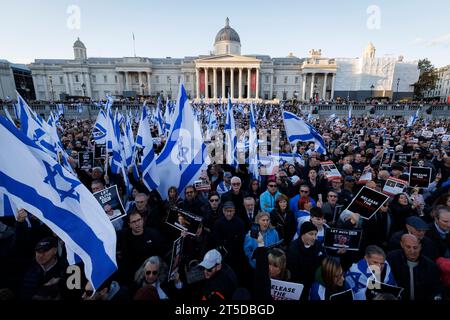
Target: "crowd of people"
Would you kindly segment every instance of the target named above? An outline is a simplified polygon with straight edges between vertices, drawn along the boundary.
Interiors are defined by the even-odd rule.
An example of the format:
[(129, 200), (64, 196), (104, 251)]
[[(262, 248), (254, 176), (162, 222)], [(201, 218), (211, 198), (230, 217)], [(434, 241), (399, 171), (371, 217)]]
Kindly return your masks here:
[[(280, 147), (269, 145), (269, 150), (297, 154), (299, 160), (281, 162), (278, 171), (270, 175), (262, 170), (257, 178), (251, 175), (247, 165), (211, 164), (201, 178), (204, 182), (200, 191), (193, 185), (187, 186), (179, 195), (177, 186), (172, 186), (164, 195), (149, 189), (129, 171), (133, 192), (127, 196), (122, 177), (104, 171), (103, 163), (89, 170), (81, 170), (76, 160), (79, 151), (94, 150), (91, 120), (61, 120), (61, 140), (70, 157), (70, 162), (80, 181), (94, 193), (116, 184), (127, 212), (126, 216), (114, 221), (117, 238), (117, 271), (95, 291), (90, 282), (83, 278), (79, 287), (69, 288), (66, 283), (69, 276), (64, 245), (49, 228), (23, 209), (19, 210), (15, 217), (0, 217), (0, 299), (49, 300), (134, 300), (187, 302), (258, 299), (271, 301), (271, 279), (303, 284), (301, 300), (329, 300), (331, 296), (351, 290), (353, 300), (366, 300), (369, 282), (404, 288), (399, 296), (382, 290), (373, 299), (433, 300), (450, 299), (450, 144), (442, 139), (442, 133), (424, 137), (421, 131), (450, 127), (450, 119), (418, 120), (410, 127), (404, 118), (374, 117), (354, 118), (350, 127), (345, 121), (333, 119), (309, 119), (323, 138), (327, 148), (327, 154), (316, 153), (314, 143), (305, 142), (290, 146), (285, 135), (280, 108), (265, 106), (257, 109), (257, 129), (280, 129)], [(388, 178), (393, 177), (407, 181), (410, 166), (431, 167), (431, 182), (428, 188), (405, 187), (403, 191), (393, 196), (369, 219), (363, 219), (360, 212), (337, 211), (336, 207), (347, 208), (363, 185), (381, 192)], [(358, 251), (324, 247), (324, 234), (331, 228), (363, 231)], [(176, 207), (202, 218), (202, 222), (194, 235), (166, 223), (168, 215)], [(182, 253), (176, 272), (171, 272), (173, 244), (179, 237), (183, 238)], [(331, 180), (327, 178), (321, 166), (322, 161), (333, 161), (342, 176)], [(239, 112), (235, 112), (236, 126), (246, 131), (249, 126), (247, 105)], [(385, 157), (390, 151), (394, 154), (411, 154), (411, 161), (395, 161), (395, 157)], [(208, 119), (202, 116), (205, 106), (198, 105), (200, 120), (205, 128)], [(295, 105), (283, 107), (288, 111), (301, 114)], [(218, 110), (219, 130), (223, 130), (223, 118)], [(359, 178), (369, 171), (372, 178), (363, 181)], [(166, 142), (162, 138), (157, 153)]]

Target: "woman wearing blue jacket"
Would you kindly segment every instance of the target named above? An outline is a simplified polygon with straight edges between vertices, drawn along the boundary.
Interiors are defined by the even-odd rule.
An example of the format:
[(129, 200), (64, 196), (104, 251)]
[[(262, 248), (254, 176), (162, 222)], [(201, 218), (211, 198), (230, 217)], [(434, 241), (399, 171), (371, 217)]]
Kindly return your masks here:
[[(271, 226), (270, 221), (270, 214), (266, 212), (260, 212), (255, 216), (255, 221), (259, 226), (260, 231), (263, 237), (265, 246), (269, 246), (278, 242), (279, 242), (279, 236), (276, 230)], [(256, 261), (253, 256), (254, 250), (258, 247), (257, 240), (251, 236), (251, 229), (245, 238), (244, 245), (244, 249), (245, 253), (248, 258), (250, 264), (254, 269), (256, 266)]]

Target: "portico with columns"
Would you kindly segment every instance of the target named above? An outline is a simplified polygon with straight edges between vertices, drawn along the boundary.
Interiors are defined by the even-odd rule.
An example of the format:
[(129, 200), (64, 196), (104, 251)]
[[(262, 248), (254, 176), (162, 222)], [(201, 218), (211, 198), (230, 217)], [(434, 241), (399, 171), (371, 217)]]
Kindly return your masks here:
[(261, 61), (255, 58), (250, 57), (226, 54), (227, 55), (212, 56), (195, 60), (196, 84), (196, 99), (216, 102), (221, 98), (227, 98), (229, 94), (233, 101), (241, 101), (260, 100), (260, 75)]

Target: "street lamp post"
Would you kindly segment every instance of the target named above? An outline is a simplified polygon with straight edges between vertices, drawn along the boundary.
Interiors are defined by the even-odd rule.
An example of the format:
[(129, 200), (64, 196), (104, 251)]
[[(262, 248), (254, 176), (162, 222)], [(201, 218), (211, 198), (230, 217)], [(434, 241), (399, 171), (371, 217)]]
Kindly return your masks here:
[(373, 92), (374, 88), (375, 88), (373, 84), (372, 84), (370, 88), (371, 88), (371, 99), (373, 99)]
[(82, 86), (83, 94), (83, 98), (86, 97), (86, 93), (85, 89), (86, 91), (86, 87), (85, 83), (82, 83), (81, 88)]
[(316, 94), (317, 88), (317, 84), (314, 84), (314, 88), (313, 97), (314, 102), (317, 101), (317, 92)]
[(398, 99), (398, 91), (400, 79), (399, 77), (397, 80), (396, 98), (397, 101)]
[(173, 98), (170, 96), (172, 96), (171, 83), (171, 78), (170, 75), (168, 79), (169, 85), (169, 90), (168, 99), (169, 99)]
[(51, 88), (51, 92), (52, 100), (51, 100), (53, 104), (54, 99), (54, 95), (53, 84), (53, 80), (51, 74), (48, 78), (50, 83)]
[(144, 96), (144, 92), (145, 86), (144, 84), (141, 84), (142, 94), (142, 96)]

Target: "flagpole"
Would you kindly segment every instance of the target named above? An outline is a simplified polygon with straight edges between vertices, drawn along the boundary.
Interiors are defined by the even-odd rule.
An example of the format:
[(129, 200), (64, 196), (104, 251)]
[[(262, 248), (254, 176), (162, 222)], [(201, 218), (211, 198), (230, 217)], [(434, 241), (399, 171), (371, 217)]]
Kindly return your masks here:
[(134, 32), (132, 33), (133, 37), (133, 45), (134, 53), (134, 57), (136, 57), (135, 42), (135, 37)]

